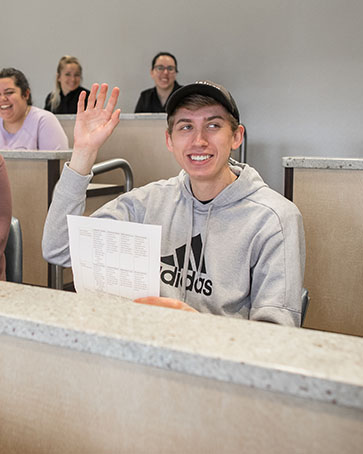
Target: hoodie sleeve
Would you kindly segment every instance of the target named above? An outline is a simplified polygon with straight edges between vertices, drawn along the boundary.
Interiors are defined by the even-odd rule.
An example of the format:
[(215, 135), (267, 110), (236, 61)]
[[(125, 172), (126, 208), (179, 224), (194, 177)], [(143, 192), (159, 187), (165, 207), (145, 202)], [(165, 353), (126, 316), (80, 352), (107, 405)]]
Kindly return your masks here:
[(67, 214), (78, 215), (82, 215), (85, 209), (86, 193), (87, 187), (93, 175), (82, 176), (70, 169), (66, 163), (53, 195), (53, 199), (47, 215), (43, 233), (42, 246), (43, 255), (44, 259), (53, 264), (69, 267), (71, 266), (69, 248), (69, 241), (67, 219)]
[(305, 244), (302, 217), (295, 205), (288, 203), (287, 208), (278, 214), (275, 213), (280, 229), (269, 236), (263, 243), (256, 263), (252, 270), (251, 283), (251, 300), (250, 319), (292, 326), (300, 326), (301, 316), (301, 299), (303, 282), (305, 258)]

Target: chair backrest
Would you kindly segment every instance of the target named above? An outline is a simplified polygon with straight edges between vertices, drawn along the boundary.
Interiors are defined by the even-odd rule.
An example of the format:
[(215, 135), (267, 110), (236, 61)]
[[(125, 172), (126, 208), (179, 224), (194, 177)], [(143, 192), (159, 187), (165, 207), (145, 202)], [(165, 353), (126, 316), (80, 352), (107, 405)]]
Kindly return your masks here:
[(131, 191), (133, 188), (133, 174), (132, 169), (128, 161), (124, 159), (120, 158), (115, 158), (109, 160), (100, 162), (93, 165), (92, 170), (93, 174), (96, 175), (102, 174), (118, 168), (122, 169), (124, 174), (125, 180), (125, 192)]
[(23, 260), (22, 241), (22, 234), (19, 219), (12, 217), (10, 228), (9, 235), (7, 243), (5, 250), (6, 264), (6, 277), (7, 281), (19, 283), (23, 282), (22, 281), (22, 264)]
[(305, 318), (307, 309), (310, 302), (310, 299), (308, 290), (305, 288), (303, 288), (302, 291), (302, 305), (301, 322), (301, 326), (303, 325)]

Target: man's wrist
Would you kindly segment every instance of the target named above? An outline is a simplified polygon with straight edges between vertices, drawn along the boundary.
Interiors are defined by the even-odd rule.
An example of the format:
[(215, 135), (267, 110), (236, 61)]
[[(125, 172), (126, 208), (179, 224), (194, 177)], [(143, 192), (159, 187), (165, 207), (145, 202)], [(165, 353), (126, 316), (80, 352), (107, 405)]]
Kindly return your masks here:
[(95, 162), (97, 154), (97, 149), (94, 153), (85, 152), (81, 150), (74, 148), (71, 159), (69, 165), (70, 168), (75, 171), (81, 175), (90, 175), (92, 167)]

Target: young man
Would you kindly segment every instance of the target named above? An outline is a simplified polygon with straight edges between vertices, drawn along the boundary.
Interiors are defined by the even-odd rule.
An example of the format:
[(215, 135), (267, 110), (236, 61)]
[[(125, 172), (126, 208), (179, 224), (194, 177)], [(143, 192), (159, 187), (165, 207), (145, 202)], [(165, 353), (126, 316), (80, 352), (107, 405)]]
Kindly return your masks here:
[[(233, 98), (225, 88), (210, 81), (200, 81), (181, 88), (170, 97), (166, 108), (168, 115), (167, 146), (183, 169), (177, 177), (153, 183), (120, 196), (95, 212), (94, 216), (162, 226), (160, 281), (161, 297), (140, 298), (137, 302), (296, 326), (300, 326), (301, 298), (304, 263), (304, 237), (301, 215), (293, 204), (267, 186), (255, 170), (247, 165), (229, 166), (229, 150), (238, 148), (243, 139), (243, 128), (239, 123), (239, 113)], [(84, 111), (84, 94), (80, 99), (74, 135), (74, 149), (71, 161), (65, 168), (55, 192), (46, 223), (43, 241), (43, 254), (47, 261), (70, 267), (66, 214), (82, 214), (92, 165), (95, 161), (98, 150), (117, 124), (119, 111), (113, 112), (118, 96), (118, 89), (114, 88), (107, 106), (103, 109), (108, 86), (103, 85), (95, 105), (98, 86), (93, 85), (87, 107)]]

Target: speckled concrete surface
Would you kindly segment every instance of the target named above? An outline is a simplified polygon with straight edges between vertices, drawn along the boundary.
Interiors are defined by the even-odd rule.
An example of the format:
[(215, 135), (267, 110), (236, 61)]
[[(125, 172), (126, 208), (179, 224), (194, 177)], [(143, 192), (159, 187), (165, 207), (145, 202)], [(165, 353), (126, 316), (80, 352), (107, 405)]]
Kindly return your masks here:
[(304, 168), (327, 169), (350, 170), (363, 170), (363, 159), (355, 158), (348, 159), (346, 158), (338, 158), (316, 157), (282, 157), (282, 163), (283, 167), (292, 168)]
[(0, 150), (0, 154), (6, 159), (22, 159), (45, 160), (58, 160), (56, 159), (66, 160), (70, 159), (72, 154), (72, 150), (49, 150), (51, 151), (43, 150)]
[(363, 409), (363, 338), (233, 319), (205, 314), (198, 314), (137, 304), (125, 299), (110, 295), (98, 294), (78, 294), (16, 284), (0, 282), (0, 334), (14, 336), (113, 358), (252, 387)]

